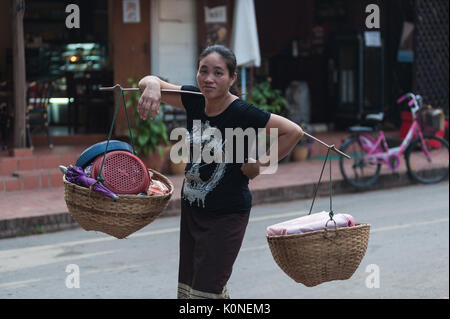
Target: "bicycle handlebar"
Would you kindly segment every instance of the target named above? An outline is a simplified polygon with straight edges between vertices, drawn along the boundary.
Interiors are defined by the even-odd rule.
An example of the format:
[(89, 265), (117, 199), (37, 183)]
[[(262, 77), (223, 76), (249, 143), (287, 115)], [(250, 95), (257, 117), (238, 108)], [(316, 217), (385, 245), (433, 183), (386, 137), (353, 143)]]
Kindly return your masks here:
[(412, 115), (413, 113), (413, 119), (414, 117), (416, 112), (419, 110), (421, 102), (421, 98), (418, 94), (417, 96), (410, 92), (405, 94), (404, 95), (397, 99), (397, 104), (399, 104), (408, 99), (409, 99), (408, 104), (408, 105), (411, 109)]
[(412, 93), (407, 93), (397, 99), (397, 104), (399, 104), (406, 100), (408, 98), (412, 99), (408, 102), (409, 107), (410, 106), (411, 106), (415, 103), (416, 99), (416, 96)]
[(406, 101), (406, 95), (405, 95), (401, 96), (401, 97), (397, 99), (397, 104), (399, 104), (403, 102), (405, 99)]

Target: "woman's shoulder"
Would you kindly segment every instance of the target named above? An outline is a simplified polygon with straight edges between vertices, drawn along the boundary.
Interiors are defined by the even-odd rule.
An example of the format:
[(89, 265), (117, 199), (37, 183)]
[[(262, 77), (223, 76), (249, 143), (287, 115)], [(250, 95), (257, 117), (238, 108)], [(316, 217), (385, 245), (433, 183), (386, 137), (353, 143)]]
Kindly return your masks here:
[(182, 85), (181, 88), (181, 90), (185, 91), (200, 92), (200, 89), (197, 87), (193, 85)]
[(240, 111), (245, 112), (250, 111), (254, 108), (258, 108), (256, 106), (240, 98), (238, 98), (233, 101), (236, 106), (236, 108)]
[(266, 111), (261, 108), (256, 106), (253, 104), (239, 98), (235, 101), (236, 103), (236, 108), (240, 118), (246, 121), (247, 126), (256, 127), (260, 128), (265, 127), (270, 117), (271, 113)]
[[(192, 107), (197, 108), (198, 108), (198, 104), (203, 105), (204, 101), (204, 97), (202, 95), (185, 93), (181, 93), (181, 97), (182, 103), (187, 111), (190, 112)], [(186, 91), (196, 92), (200, 92), (199, 88), (195, 86), (191, 85), (183, 85), (182, 87), (181, 85), (181, 90)]]
[(270, 113), (257, 106), (240, 98), (239, 98), (235, 100), (235, 101), (237, 108), (240, 112), (248, 114), (261, 113), (268, 114)]

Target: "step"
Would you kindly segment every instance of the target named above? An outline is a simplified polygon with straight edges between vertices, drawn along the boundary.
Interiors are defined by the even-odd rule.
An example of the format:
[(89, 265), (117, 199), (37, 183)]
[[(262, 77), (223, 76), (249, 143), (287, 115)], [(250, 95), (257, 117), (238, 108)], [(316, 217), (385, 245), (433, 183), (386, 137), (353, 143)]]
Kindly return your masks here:
[(0, 176), (0, 192), (4, 192), (36, 189), (54, 187), (59, 187), (63, 185), (62, 179), (62, 175), (61, 171), (57, 168), (52, 168), (48, 169), (38, 169), (30, 170), (14, 171), (11, 176)]
[(6, 192), (17, 191), (21, 190), (21, 183), (19, 178), (18, 177), (8, 176), (0, 176), (0, 193), (2, 192)]
[(67, 166), (71, 164), (74, 165), (79, 155), (80, 154), (51, 154), (47, 155), (38, 155), (18, 157), (0, 157), (0, 176), (10, 176), (13, 172), (18, 171), (32, 171), (38, 169), (47, 169), (58, 168), (59, 165)]

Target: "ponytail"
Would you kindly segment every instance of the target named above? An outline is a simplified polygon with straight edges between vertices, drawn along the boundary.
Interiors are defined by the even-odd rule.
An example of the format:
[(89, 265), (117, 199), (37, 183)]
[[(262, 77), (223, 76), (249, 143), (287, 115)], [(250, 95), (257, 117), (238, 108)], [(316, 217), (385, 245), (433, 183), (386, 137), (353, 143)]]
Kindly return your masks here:
[(241, 93), (238, 88), (236, 84), (234, 84), (230, 87), (229, 91), (230, 93), (239, 97), (240, 99), (241, 97)]

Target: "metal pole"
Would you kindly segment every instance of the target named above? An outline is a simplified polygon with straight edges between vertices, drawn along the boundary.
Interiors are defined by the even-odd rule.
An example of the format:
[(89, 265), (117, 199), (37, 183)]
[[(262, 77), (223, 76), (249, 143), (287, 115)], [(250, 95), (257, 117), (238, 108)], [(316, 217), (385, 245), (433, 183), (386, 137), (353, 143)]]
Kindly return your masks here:
[(246, 94), (247, 96), (246, 87), (246, 69), (245, 67), (241, 67), (241, 95), (243, 100), (246, 100)]

